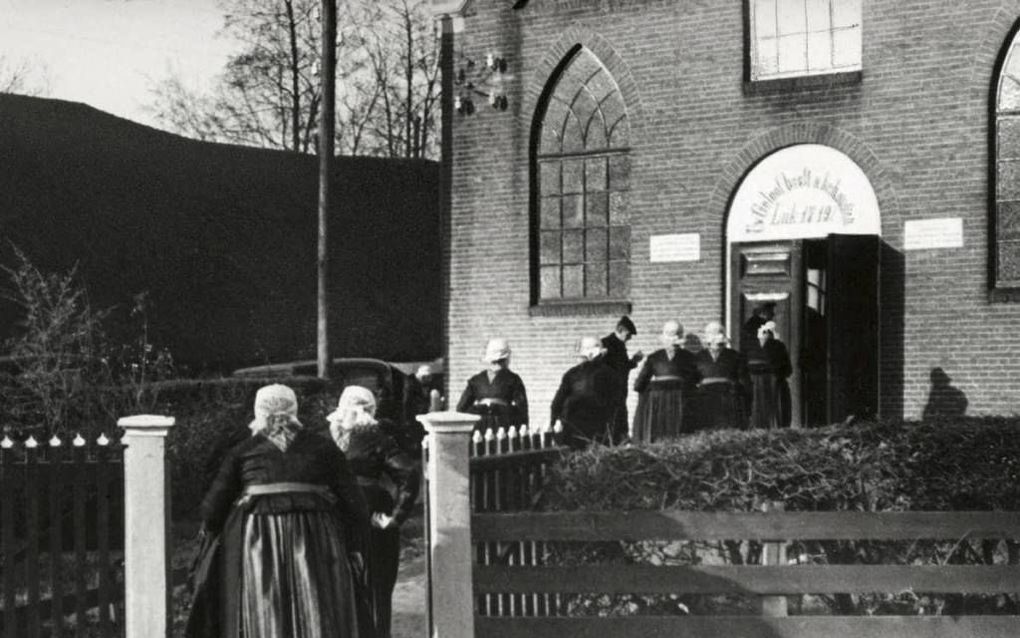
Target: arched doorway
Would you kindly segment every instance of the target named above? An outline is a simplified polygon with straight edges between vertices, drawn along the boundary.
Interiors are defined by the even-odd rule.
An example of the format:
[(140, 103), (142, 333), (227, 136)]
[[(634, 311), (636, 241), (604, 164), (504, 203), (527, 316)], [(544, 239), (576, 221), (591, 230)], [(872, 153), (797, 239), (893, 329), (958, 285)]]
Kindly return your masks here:
[(842, 421), (850, 415), (871, 416), (878, 412), (879, 334), (879, 269), (881, 222), (878, 201), (868, 176), (850, 157), (832, 147), (816, 144), (798, 144), (775, 151), (758, 162), (740, 182), (731, 200), (727, 220), (727, 283), (730, 332), (739, 348), (752, 356), (757, 347), (755, 316), (774, 315), (778, 337), (786, 343), (794, 370), (790, 379), (793, 425), (812, 426)]

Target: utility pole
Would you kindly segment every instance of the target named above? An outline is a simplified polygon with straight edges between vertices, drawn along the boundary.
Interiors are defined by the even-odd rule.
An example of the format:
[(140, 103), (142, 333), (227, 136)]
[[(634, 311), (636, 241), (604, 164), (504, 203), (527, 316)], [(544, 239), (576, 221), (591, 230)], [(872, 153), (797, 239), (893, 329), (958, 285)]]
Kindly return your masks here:
[(321, 70), (320, 75), (322, 100), (318, 130), (319, 184), (318, 210), (317, 283), (317, 373), (320, 378), (328, 378), (330, 361), (328, 325), (328, 224), (332, 198), (332, 184), (334, 159), (336, 47), (337, 15), (336, 0), (321, 0)]

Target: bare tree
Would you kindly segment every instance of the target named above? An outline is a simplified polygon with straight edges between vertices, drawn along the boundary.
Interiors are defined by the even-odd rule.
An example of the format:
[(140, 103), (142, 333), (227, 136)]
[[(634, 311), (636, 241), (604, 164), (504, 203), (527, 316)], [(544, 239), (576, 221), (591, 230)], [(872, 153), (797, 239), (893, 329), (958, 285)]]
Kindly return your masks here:
[(431, 134), (435, 130), (439, 91), (438, 43), (427, 4), (422, 0), (378, 0), (365, 14), (363, 37), (374, 89), (378, 92), (372, 120), (372, 138), (376, 146), (375, 154), (409, 157), (433, 157), (438, 154), (437, 141)]
[(43, 66), (31, 63), (26, 59), (12, 59), (0, 54), (0, 93), (11, 93), (29, 95), (42, 95), (46, 93), (46, 70)]
[[(318, 0), (219, 0), (226, 17), (222, 35), (239, 43), (239, 51), (231, 56), (214, 91), (207, 96), (191, 90), (173, 74), (153, 87), (154, 100), (150, 107), (156, 119), (171, 130), (200, 139), (309, 152), (315, 151), (316, 125), (321, 104), (320, 84), (317, 76), (320, 66)], [(426, 0), (348, 0), (339, 7), (337, 46), (337, 95), (335, 145), (339, 153), (430, 158), (439, 152), (433, 134), (439, 85), (436, 46)]]
[[(317, 73), (320, 56), (317, 49), (319, 39), (318, 2), (314, 0), (219, 0), (225, 15), (221, 35), (239, 43), (239, 51), (230, 57), (213, 93), (207, 96), (192, 92), (178, 77), (172, 76), (153, 87), (155, 98), (152, 109), (157, 120), (178, 132), (202, 139), (306, 152), (314, 150), (315, 131), (321, 97)], [(337, 41), (338, 49), (346, 46), (343, 35)]]

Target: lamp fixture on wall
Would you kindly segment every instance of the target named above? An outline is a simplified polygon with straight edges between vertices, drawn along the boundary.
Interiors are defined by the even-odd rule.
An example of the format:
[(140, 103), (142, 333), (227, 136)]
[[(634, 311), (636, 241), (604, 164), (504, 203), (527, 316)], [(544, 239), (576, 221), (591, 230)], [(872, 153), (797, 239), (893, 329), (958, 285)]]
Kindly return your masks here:
[(483, 97), (492, 108), (503, 111), (507, 110), (509, 104), (504, 85), (507, 75), (508, 64), (506, 58), (488, 52), (483, 65), (477, 63), (471, 58), (463, 56), (454, 81), (456, 92), (454, 98), (454, 108), (460, 115), (472, 115), (476, 112), (475, 97)]

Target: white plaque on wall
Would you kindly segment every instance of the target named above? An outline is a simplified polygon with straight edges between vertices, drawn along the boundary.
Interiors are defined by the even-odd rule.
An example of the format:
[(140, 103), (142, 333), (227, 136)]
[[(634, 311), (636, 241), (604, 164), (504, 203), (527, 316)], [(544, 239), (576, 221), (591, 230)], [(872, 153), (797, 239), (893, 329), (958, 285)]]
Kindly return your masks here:
[(650, 262), (677, 262), (700, 261), (700, 234), (695, 233), (656, 235), (650, 237)]
[(762, 159), (743, 179), (732, 200), (727, 221), (727, 241), (740, 242), (824, 237), (831, 233), (881, 235), (880, 213), (877, 198), (866, 174), (851, 158), (834, 148), (816, 144), (800, 144), (781, 149)]
[(938, 219), (914, 220), (906, 221), (904, 228), (904, 250), (913, 250), (947, 248), (959, 248), (963, 246), (963, 233), (962, 218), (936, 218)]

